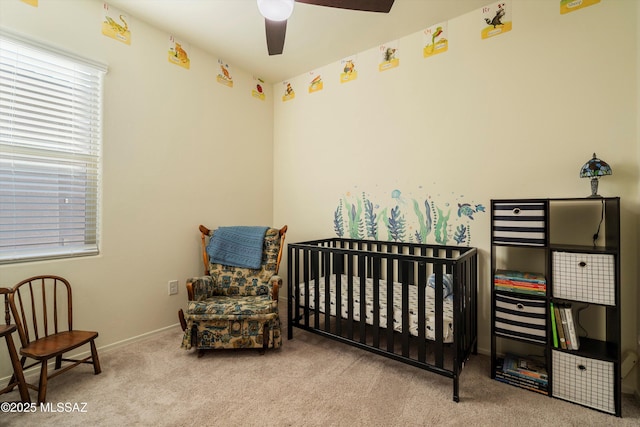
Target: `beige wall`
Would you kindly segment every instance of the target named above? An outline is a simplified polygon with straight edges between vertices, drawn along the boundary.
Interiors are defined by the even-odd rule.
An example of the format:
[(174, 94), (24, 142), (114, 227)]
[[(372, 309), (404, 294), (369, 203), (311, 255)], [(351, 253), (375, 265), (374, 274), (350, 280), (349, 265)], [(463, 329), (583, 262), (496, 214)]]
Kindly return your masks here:
[[(400, 67), (383, 72), (376, 71), (380, 58), (378, 47), (358, 53), (356, 67), (359, 73), (356, 81), (339, 84), (340, 62), (328, 64), (316, 70), (323, 76), (324, 91), (308, 94), (309, 75), (294, 76), (289, 80), (296, 92), (296, 99), (286, 102), (275, 100), (274, 149), (274, 222), (289, 224), (289, 242), (335, 236), (332, 218), (340, 200), (354, 203), (362, 195), (383, 206), (399, 206), (410, 219), (412, 200), (429, 200), (449, 213), (451, 225), (461, 221), (457, 214), (458, 203), (483, 204), (487, 211), (463, 222), (472, 226), (471, 245), (480, 248), (482, 280), (479, 305), (480, 351), (490, 352), (490, 285), (489, 204), (491, 198), (557, 197), (582, 197), (589, 194), (589, 183), (578, 178), (579, 169), (594, 153), (611, 164), (615, 174), (602, 180), (599, 194), (622, 197), (622, 280), (623, 350), (636, 348), (638, 218), (638, 72), (636, 34), (638, 24), (636, 0), (611, 0), (565, 15), (559, 15), (558, 1), (518, 0), (512, 2), (513, 31), (487, 40), (480, 39), (479, 11), (448, 21), (449, 51), (426, 60), (421, 54), (422, 33), (411, 34), (399, 40)], [(626, 391), (636, 389), (633, 375), (624, 382)], [(274, 93), (283, 92), (283, 85), (274, 85)], [(400, 190), (401, 197), (392, 197), (392, 190)]]
[[(58, 274), (68, 278), (74, 287), (75, 327), (99, 330), (98, 346), (102, 348), (176, 324), (178, 309), (186, 304), (185, 279), (202, 273), (199, 251), (199, 223), (211, 226), (242, 224), (263, 225), (272, 223), (272, 150), (273, 104), (250, 97), (254, 86), (252, 74), (232, 67), (234, 87), (230, 88), (217, 83), (215, 77), (219, 70), (216, 58), (192, 46), (188, 52), (191, 58), (191, 69), (187, 70), (169, 63), (167, 57), (169, 34), (135, 19), (128, 21), (133, 33), (130, 47), (101, 35), (101, 1), (41, 1), (37, 9), (18, 1), (4, 1), (0, 3), (0, 25), (35, 39), (107, 64), (110, 68), (105, 80), (104, 144), (101, 252), (98, 257), (0, 266), (0, 286), (10, 286), (24, 278), (43, 273)], [(8, 374), (8, 355), (0, 346), (0, 379)], [(168, 296), (168, 280), (180, 280), (179, 295)]]

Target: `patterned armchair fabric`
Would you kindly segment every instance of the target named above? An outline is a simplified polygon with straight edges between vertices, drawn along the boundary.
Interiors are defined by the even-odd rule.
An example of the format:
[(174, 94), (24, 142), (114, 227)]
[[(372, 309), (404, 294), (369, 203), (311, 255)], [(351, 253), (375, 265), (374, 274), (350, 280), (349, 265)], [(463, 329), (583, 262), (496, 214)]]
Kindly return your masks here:
[(189, 349), (194, 346), (199, 350), (225, 348), (277, 348), (281, 346), (280, 321), (278, 311), (278, 291), (282, 284), (282, 279), (277, 275), (286, 226), (281, 230), (271, 228), (266, 231), (263, 248), (261, 269), (252, 269), (221, 265), (207, 262), (209, 275), (187, 279), (189, 299), (184, 317), (181, 321), (185, 330), (181, 348)]

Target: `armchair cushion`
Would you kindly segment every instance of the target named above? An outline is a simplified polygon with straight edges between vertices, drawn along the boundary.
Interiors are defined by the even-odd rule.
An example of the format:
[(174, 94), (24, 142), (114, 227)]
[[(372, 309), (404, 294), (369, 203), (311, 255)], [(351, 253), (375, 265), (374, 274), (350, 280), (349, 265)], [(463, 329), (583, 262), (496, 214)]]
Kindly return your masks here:
[(270, 295), (260, 295), (256, 296), (245, 296), (241, 297), (233, 296), (218, 296), (200, 301), (189, 301), (187, 307), (187, 312), (191, 315), (193, 319), (197, 319), (199, 315), (206, 315), (202, 318), (211, 319), (218, 315), (228, 319), (232, 316), (236, 320), (240, 320), (243, 318), (251, 318), (265, 314), (273, 313), (277, 313), (277, 306), (278, 302), (271, 299)]

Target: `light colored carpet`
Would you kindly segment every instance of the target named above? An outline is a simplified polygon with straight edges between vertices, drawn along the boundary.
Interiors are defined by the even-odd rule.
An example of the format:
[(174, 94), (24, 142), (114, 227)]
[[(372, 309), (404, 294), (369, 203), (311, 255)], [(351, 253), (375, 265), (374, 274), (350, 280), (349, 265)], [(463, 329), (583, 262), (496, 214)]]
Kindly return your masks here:
[[(0, 414), (0, 425), (7, 426), (273, 426), (426, 426), (440, 425), (529, 426), (565, 425), (574, 426), (640, 426), (640, 405), (633, 396), (624, 395), (622, 419), (562, 401), (502, 384), (489, 378), (490, 360), (485, 356), (472, 356), (461, 376), (459, 404), (452, 401), (452, 383), (449, 379), (297, 329), (291, 341), (284, 340), (282, 348), (262, 355), (253, 350), (211, 352), (199, 359), (194, 351), (187, 352), (179, 348), (182, 333), (177, 327), (147, 339), (101, 354), (102, 373), (95, 377), (90, 366), (78, 367), (49, 382), (47, 398), (56, 408), (58, 403), (86, 404), (86, 413), (47, 412)], [(0, 396), (3, 401), (17, 399), (17, 392)]]

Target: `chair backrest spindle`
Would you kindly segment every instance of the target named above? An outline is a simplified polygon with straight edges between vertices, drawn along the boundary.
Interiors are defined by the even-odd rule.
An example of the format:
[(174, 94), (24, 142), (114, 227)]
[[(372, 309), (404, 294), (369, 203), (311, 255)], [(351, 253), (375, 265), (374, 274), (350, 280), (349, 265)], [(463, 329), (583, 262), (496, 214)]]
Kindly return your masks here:
[(53, 316), (54, 324), (54, 333), (57, 334), (58, 332), (58, 306), (57, 293), (57, 289), (58, 281), (56, 280), (54, 281), (53, 302), (54, 312)]
[(6, 288), (0, 288), (0, 294), (4, 295), (5, 316), (5, 324), (8, 325), (10, 324), (11, 318), (9, 310), (9, 306), (8, 295), (11, 291), (10, 289)]
[(73, 326), (72, 305), (72, 291), (71, 287), (67, 284), (66, 283), (67, 297), (68, 295), (67, 302), (67, 314), (68, 326), (68, 330), (73, 330)]
[[(43, 310), (43, 328), (45, 337), (49, 335), (48, 320), (47, 304), (46, 291), (45, 280), (43, 277), (41, 280), (42, 306)], [(36, 321), (35, 314), (36, 314), (34, 310), (34, 322)], [(55, 280), (54, 282), (54, 288), (55, 286)], [(40, 337), (36, 337), (37, 340)]]
[[(29, 282), (29, 291), (31, 310), (31, 319), (32, 317), (31, 323), (35, 339), (38, 339), (39, 335), (38, 330), (38, 325), (36, 320), (37, 312), (35, 307), (35, 303), (33, 286), (31, 282)], [(29, 338), (29, 335), (27, 331), (27, 338)], [(26, 324), (26, 318), (25, 321)]]

